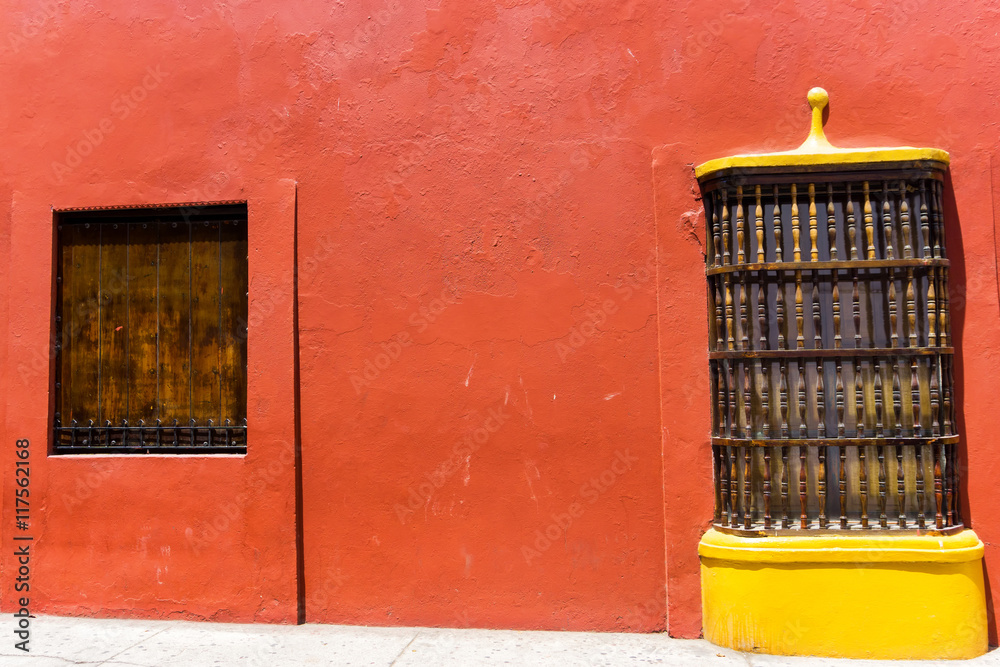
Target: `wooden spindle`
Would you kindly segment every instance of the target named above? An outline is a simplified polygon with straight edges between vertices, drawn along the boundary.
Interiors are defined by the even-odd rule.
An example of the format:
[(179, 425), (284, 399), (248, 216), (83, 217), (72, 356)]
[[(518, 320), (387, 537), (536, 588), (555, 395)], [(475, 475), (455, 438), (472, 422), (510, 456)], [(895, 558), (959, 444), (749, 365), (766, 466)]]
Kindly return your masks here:
[(818, 282), (814, 282), (812, 294), (812, 312), (814, 331), (814, 349), (820, 349), (823, 347), (821, 313), (820, 298), (818, 286)]
[(758, 279), (758, 292), (757, 296), (758, 312), (757, 322), (759, 335), (758, 349), (763, 350), (768, 349), (768, 329), (767, 306), (766, 296), (767, 292), (766, 285), (766, 275), (761, 275)]
[(714, 292), (715, 296), (713, 300), (715, 309), (716, 333), (716, 349), (721, 352), (725, 347), (726, 328), (724, 310), (724, 302), (721, 291), (722, 277), (717, 275), (710, 278), (714, 286)]
[(818, 238), (817, 211), (815, 197), (815, 185), (810, 183), (808, 187), (809, 205), (808, 211), (809, 219), (810, 261), (818, 261)]
[(931, 228), (933, 240), (932, 256), (935, 258), (943, 257), (941, 238), (942, 234), (941, 217), (938, 207), (938, 200), (936, 196), (936, 185), (934, 181), (931, 181), (931, 186), (929, 189), (929, 196), (931, 220)]
[(750, 440), (753, 436), (751, 410), (751, 402), (752, 404), (751, 393), (750, 368), (745, 362), (742, 366), (743, 384), (743, 405), (744, 437)]
[(723, 520), (724, 512), (722, 498), (722, 458), (720, 452), (721, 447), (716, 445), (712, 447), (713, 455), (713, 474), (715, 498), (715, 508), (713, 518), (713, 523), (719, 525)]
[(807, 505), (807, 447), (803, 446), (798, 447), (800, 461), (799, 472), (799, 489), (800, 511), (800, 529), (807, 529), (809, 526), (809, 521)]
[(839, 453), (838, 487), (839, 495), (840, 517), (839, 519), (840, 529), (848, 529), (847, 506), (847, 483), (846, 470), (847, 448), (844, 444), (838, 447)]
[(808, 432), (805, 381), (806, 372), (804, 359), (797, 359), (797, 403), (799, 422), (799, 437), (806, 438)]
[(771, 362), (768, 360), (761, 365), (760, 370), (760, 378), (761, 388), (760, 392), (761, 414), (761, 434), (763, 438), (768, 439), (770, 432), (770, 423), (771, 419), (769, 398), (771, 394), (770, 375)]
[(855, 389), (856, 434), (859, 439), (865, 437), (864, 389), (861, 363), (857, 360), (854, 371)]
[(795, 307), (796, 329), (797, 333), (796, 342), (796, 349), (802, 349), (804, 346), (804, 337), (803, 333), (804, 317), (802, 286), (802, 280), (801, 271), (796, 271), (794, 275), (795, 277), (795, 290), (794, 294), (795, 300)]
[(779, 271), (778, 276), (778, 280), (776, 284), (776, 313), (777, 335), (777, 345), (779, 350), (786, 349), (785, 322), (785, 309), (784, 304), (785, 288), (785, 284), (782, 279), (783, 274)]
[(945, 521), (948, 526), (955, 526), (957, 514), (955, 503), (955, 481), (956, 477), (955, 472), (955, 445), (945, 444), (943, 448), (945, 453), (945, 468), (944, 472), (945, 488), (945, 504), (946, 508)]
[(938, 243), (940, 247), (940, 257), (944, 258), (947, 257), (946, 242), (943, 215), (944, 211), (943, 204), (943, 182), (939, 181), (933, 181), (934, 196), (936, 204), (936, 233), (938, 237)]
[(755, 198), (754, 221), (755, 233), (757, 245), (757, 263), (763, 263), (766, 261), (765, 242), (765, 229), (761, 196), (761, 185), (755, 186)]
[(729, 380), (728, 373), (728, 360), (722, 360), (716, 362), (720, 364), (719, 371), (720, 405), (721, 410), (718, 435), (721, 437), (728, 437), (729, 433), (728, 418), (730, 410), (729, 402), (730, 398)]
[(866, 242), (866, 251), (867, 259), (872, 260), (876, 259), (874, 243), (874, 226), (870, 196), (869, 184), (866, 180), (863, 184), (863, 194), (864, 198), (863, 213)]
[(943, 508), (944, 496), (943, 492), (942, 463), (943, 452), (941, 451), (945, 445), (932, 444), (932, 449), (934, 460), (934, 487), (936, 512), (935, 517), (935, 527), (941, 530), (944, 526), (944, 517)]
[(846, 187), (846, 221), (849, 250), (849, 256), (851, 260), (859, 260), (857, 246), (857, 233), (854, 206), (851, 190), (851, 185), (849, 182)]
[(876, 437), (884, 437), (883, 410), (883, 397), (881, 371), (881, 363), (877, 361), (873, 360), (872, 373), (874, 377), (875, 419), (876, 417), (875, 432)]
[(946, 450), (949, 456), (948, 465), (950, 484), (948, 491), (948, 523), (952, 526), (957, 525), (960, 521), (959, 504), (958, 506), (959, 480), (958, 457), (957, 445), (946, 445)]
[(737, 199), (736, 216), (736, 222), (737, 264), (744, 264), (746, 260), (744, 249), (746, 240), (744, 227), (745, 221), (743, 202), (743, 186), (738, 184), (736, 194)]
[(852, 312), (854, 328), (855, 349), (861, 348), (862, 340), (861, 330), (859, 280), (857, 268), (852, 271), (853, 282), (852, 303)]
[(890, 347), (898, 347), (897, 317), (897, 300), (894, 269), (888, 268), (888, 298), (889, 316), (888, 320)]
[(901, 180), (899, 183), (899, 193), (900, 197), (899, 206), (899, 212), (901, 224), (901, 232), (903, 247), (903, 259), (912, 259), (914, 255), (913, 250), (913, 243), (911, 243), (911, 233), (909, 204), (906, 197), (907, 191), (907, 187), (905, 181)]
[(912, 432), (914, 437), (922, 437), (921, 410), (921, 395), (919, 377), (919, 369), (917, 357), (912, 357), (910, 362), (911, 384), (911, 399), (913, 426)]
[(928, 273), (927, 309), (928, 335), (928, 346), (935, 347), (938, 345), (937, 334), (937, 309), (935, 285), (937, 281), (937, 272), (932, 268)]
[(929, 220), (926, 189), (925, 185), (925, 181), (920, 181), (920, 207), (919, 211), (921, 232), (922, 236), (922, 257), (927, 258), (931, 257)]
[(826, 486), (826, 465), (827, 447), (821, 444), (818, 448), (818, 471), (817, 484), (818, 506), (819, 511), (818, 518), (819, 528), (823, 529), (827, 528), (826, 502), (827, 491)]
[(720, 489), (721, 509), (721, 522), (723, 526), (729, 525), (731, 518), (731, 509), (729, 505), (730, 480), (729, 476), (730, 472), (728, 457), (728, 446), (718, 446), (720, 471), (721, 479)]
[(771, 447), (764, 446), (763, 451), (764, 464), (762, 472), (764, 515), (763, 517), (764, 529), (770, 529), (772, 521), (771, 514), (771, 497), (772, 493), (771, 482)]
[(743, 466), (744, 470), (743, 483), (743, 520), (745, 529), (750, 529), (752, 524), (752, 475), (751, 471), (752, 453), (752, 448), (749, 446), (742, 447), (743, 455)]
[(723, 276), (725, 295), (726, 344), (727, 350), (735, 350), (735, 330), (734, 306), (732, 289), (731, 274), (728, 273)]
[(902, 400), (899, 369), (899, 364), (894, 362), (891, 366), (893, 375), (892, 386), (892, 421), (896, 437), (903, 437), (902, 422)]
[(731, 518), (730, 525), (734, 528), (738, 527), (739, 523), (738, 500), (739, 482), (737, 453), (738, 447), (730, 447), (730, 477), (731, 481), (730, 490), (730, 498)]
[(826, 438), (825, 415), (825, 403), (824, 380), (825, 373), (822, 359), (816, 360), (816, 395), (815, 395), (817, 415), (817, 438)]
[(782, 515), (781, 524), (781, 528), (785, 529), (789, 528), (790, 522), (789, 476), (790, 472), (788, 461), (789, 451), (790, 447), (781, 446), (781, 471), (780, 482), (781, 504)]
[(838, 276), (834, 271), (832, 287), (832, 304), (834, 332), (834, 348), (839, 350), (842, 346), (841, 327), (841, 308)]
[(800, 235), (801, 235), (797, 197), (797, 186), (793, 183), (791, 186), (791, 219), (793, 246), (793, 261), (800, 262), (801, 258)]
[(889, 199), (888, 186), (888, 182), (883, 180), (883, 205), (882, 210), (883, 226), (883, 230), (885, 238), (885, 253), (886, 259), (894, 259), (894, 251), (892, 241), (893, 234), (891, 208)]
[(723, 264), (727, 265), (731, 263), (730, 244), (730, 223), (727, 196), (727, 189), (721, 188), (722, 206), (722, 213), (721, 217), (722, 233), (723, 255)]
[(904, 470), (904, 447), (901, 445), (895, 445), (897, 464), (897, 494), (898, 516), (898, 526), (901, 528), (906, 528), (906, 516), (905, 512), (906, 502), (905, 479)]
[(773, 188), (773, 203), (772, 214), (773, 230), (775, 242), (775, 262), (782, 262), (782, 238), (781, 215), (781, 211), (778, 187), (776, 184)]
[(909, 347), (917, 347), (916, 314), (915, 289), (913, 268), (907, 268), (906, 273), (906, 288), (904, 305), (906, 319), (908, 326), (908, 343)]
[(715, 438), (721, 435), (720, 424), (723, 418), (722, 414), (723, 402), (719, 388), (720, 382), (718, 363), (716, 360), (710, 360), (710, 374), (711, 390), (713, 398), (712, 416), (713, 422), (712, 433)]
[(879, 473), (878, 481), (879, 487), (879, 524), (881, 528), (888, 528), (886, 511), (887, 501), (886, 467), (885, 462), (885, 445), (878, 445), (877, 450)]
[(829, 242), (830, 257), (832, 261), (838, 260), (838, 252), (836, 244), (836, 222), (834, 201), (833, 192), (833, 187), (832, 183), (828, 183), (827, 188), (827, 230)]
[(929, 365), (930, 387), (929, 391), (930, 397), (931, 419), (931, 436), (936, 437), (941, 435), (940, 416), (940, 407), (939, 380), (935, 358), (932, 357)]
[(951, 377), (951, 359), (950, 355), (941, 355), (938, 357), (942, 375), (940, 385), (942, 389), (941, 393), (943, 406), (942, 413), (942, 435), (949, 436), (955, 435), (953, 424), (953, 411), (952, 396), (953, 380)]
[(837, 437), (841, 438), (845, 437), (845, 392), (842, 374), (842, 363), (839, 357), (836, 361), (835, 374), (836, 374), (835, 391), (835, 403), (837, 415)]
[(742, 392), (738, 383), (738, 367), (735, 361), (730, 360), (729, 363), (730, 384), (729, 382), (730, 392), (729, 407), (730, 407), (728, 436), (731, 438), (737, 438), (741, 437), (741, 433), (739, 425)]
[(722, 243), (718, 209), (716, 201), (716, 196), (713, 194), (709, 200), (712, 211), (711, 217), (712, 233), (712, 253), (709, 254), (713, 259), (713, 266), (720, 266), (722, 262), (721, 251), (721, 247)]
[(788, 411), (788, 393), (787, 370), (787, 363), (782, 360), (779, 363), (779, 397), (780, 427), (780, 438), (788, 438), (789, 434)]
[(742, 272), (742, 279), (740, 283), (740, 296), (739, 300), (740, 308), (740, 345), (742, 350), (748, 350), (750, 347), (750, 334), (748, 320), (748, 303), (749, 299), (748, 292), (748, 276), (746, 271)]
[(914, 448), (915, 453), (916, 471), (915, 489), (917, 502), (917, 521), (918, 527), (922, 529), (926, 527), (925, 510), (925, 494), (923, 451), (923, 444), (917, 443)]
[(868, 485), (867, 478), (868, 474), (867, 453), (867, 446), (862, 445), (858, 447), (859, 457), (859, 493), (861, 518), (861, 528), (869, 528), (868, 505)]
[(949, 310), (948, 278), (948, 274), (945, 269), (941, 269), (939, 273), (939, 291), (937, 292), (938, 306), (938, 346), (945, 347), (949, 345), (950, 337), (950, 330), (948, 314)]

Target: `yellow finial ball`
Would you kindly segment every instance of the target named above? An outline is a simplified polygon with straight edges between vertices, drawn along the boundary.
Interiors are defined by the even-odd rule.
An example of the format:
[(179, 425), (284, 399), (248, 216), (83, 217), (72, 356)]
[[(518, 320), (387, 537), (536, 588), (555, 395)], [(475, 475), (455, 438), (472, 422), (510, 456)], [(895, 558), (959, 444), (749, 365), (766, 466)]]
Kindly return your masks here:
[(826, 107), (829, 101), (829, 96), (826, 90), (821, 87), (815, 87), (809, 90), (807, 97), (809, 103), (812, 108), (817, 108), (822, 109)]

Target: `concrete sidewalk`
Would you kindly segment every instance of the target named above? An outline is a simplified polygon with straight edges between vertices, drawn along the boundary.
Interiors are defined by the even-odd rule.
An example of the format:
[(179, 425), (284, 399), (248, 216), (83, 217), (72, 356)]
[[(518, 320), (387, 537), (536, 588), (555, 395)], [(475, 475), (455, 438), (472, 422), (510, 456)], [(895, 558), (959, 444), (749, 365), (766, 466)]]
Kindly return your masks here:
[(307, 624), (302, 626), (246, 625), (174, 621), (104, 620), (42, 616), (32, 620), (29, 655), (15, 649), (14, 618), (5, 614), (7, 629), (0, 633), (6, 639), (0, 649), (0, 665), (40, 667), (84, 666), (133, 667), (192, 667), (230, 665), (269, 667), (309, 665), (370, 666), (422, 665), (431, 666), (518, 665), (585, 666), (612, 665), (682, 665), (716, 667), (840, 665), (846, 667), (879, 665), (896, 667), (938, 665), (1000, 665), (1000, 652), (995, 650), (972, 661), (862, 661), (780, 657), (744, 653), (720, 648), (702, 640), (677, 640), (663, 635), (416, 628), (383, 628)]

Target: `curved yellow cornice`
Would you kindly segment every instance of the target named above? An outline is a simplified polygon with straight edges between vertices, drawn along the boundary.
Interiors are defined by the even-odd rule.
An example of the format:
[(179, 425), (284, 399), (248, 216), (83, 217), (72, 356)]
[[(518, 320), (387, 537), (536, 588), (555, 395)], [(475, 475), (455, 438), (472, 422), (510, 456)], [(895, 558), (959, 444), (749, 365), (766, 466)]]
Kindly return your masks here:
[(984, 553), (984, 544), (972, 530), (966, 529), (952, 535), (897, 533), (888, 531), (846, 532), (841, 535), (810, 535), (808, 531), (801, 531), (803, 535), (760, 537), (746, 537), (727, 534), (711, 529), (702, 538), (698, 550), (699, 556), (727, 561), (767, 563), (902, 562), (965, 562), (981, 558)]
[(731, 156), (710, 160), (696, 167), (695, 174), (699, 179), (724, 169), (737, 168), (788, 167), (818, 165), (836, 165), (923, 160), (937, 161), (947, 165), (950, 159), (946, 151), (934, 148), (894, 147), (838, 148), (829, 143), (823, 129), (822, 114), (829, 101), (829, 95), (822, 87), (809, 90), (808, 97), (812, 115), (809, 135), (799, 147), (790, 151), (760, 154), (747, 154)]

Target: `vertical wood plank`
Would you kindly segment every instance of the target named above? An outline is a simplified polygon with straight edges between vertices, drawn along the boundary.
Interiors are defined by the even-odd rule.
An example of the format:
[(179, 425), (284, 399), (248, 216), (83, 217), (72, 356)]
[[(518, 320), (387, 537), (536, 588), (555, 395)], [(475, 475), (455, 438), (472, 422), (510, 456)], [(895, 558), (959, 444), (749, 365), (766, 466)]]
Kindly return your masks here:
[(100, 266), (101, 306), (99, 353), (101, 423), (119, 426), (128, 416), (129, 385), (128, 380), (128, 350), (129, 328), (127, 301), (128, 285), (126, 268), (128, 251), (127, 240), (127, 225), (123, 223), (101, 223), (101, 262)]
[(222, 223), (220, 230), (221, 250), (220, 256), (222, 283), (220, 298), (221, 322), (220, 374), (221, 404), (220, 420), (223, 425), (227, 419), (235, 426), (248, 416), (246, 411), (248, 284), (248, 251), (246, 225), (245, 221), (231, 221)]
[(157, 291), (158, 257), (157, 224), (144, 222), (128, 224), (129, 243), (127, 271), (128, 293), (127, 306), (128, 310), (129, 390), (129, 412), (128, 417), (130, 424), (142, 420), (148, 425), (157, 418), (157, 388), (156, 371), (158, 326), (157, 321)]
[(63, 251), (62, 264), (62, 295), (61, 314), (62, 318), (61, 383), (61, 419), (65, 426), (75, 420), (81, 425), (87, 425), (91, 419), (96, 423), (100, 419), (99, 408), (98, 362), (100, 309), (100, 227), (95, 224), (64, 224), (61, 235)]
[(218, 222), (198, 222), (191, 224), (191, 373), (192, 417), (198, 425), (207, 425), (211, 419), (215, 424), (219, 423), (221, 412), (220, 379), (220, 299), (221, 290), (220, 261), (220, 231)]
[(158, 358), (158, 375), (159, 417), (165, 425), (186, 425), (191, 416), (190, 329), (190, 298), (191, 280), (190, 269), (189, 224), (177, 222), (158, 223), (160, 256), (158, 317), (160, 330)]

